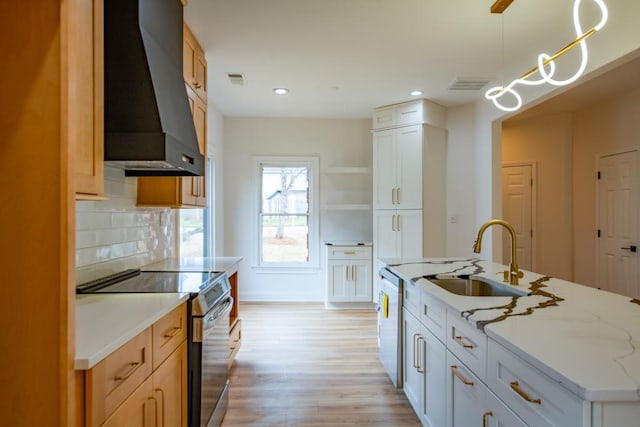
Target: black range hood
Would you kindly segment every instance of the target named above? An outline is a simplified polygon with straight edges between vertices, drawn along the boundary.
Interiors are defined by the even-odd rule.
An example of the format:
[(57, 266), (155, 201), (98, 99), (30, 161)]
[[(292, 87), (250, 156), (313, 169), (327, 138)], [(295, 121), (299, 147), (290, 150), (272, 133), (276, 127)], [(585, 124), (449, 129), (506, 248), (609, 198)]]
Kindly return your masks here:
[(183, 8), (180, 0), (108, 0), (104, 2), (105, 12), (105, 140), (104, 159), (109, 164), (117, 163), (123, 165), (127, 176), (187, 176), (204, 175), (204, 158), (200, 152), (183, 77)]

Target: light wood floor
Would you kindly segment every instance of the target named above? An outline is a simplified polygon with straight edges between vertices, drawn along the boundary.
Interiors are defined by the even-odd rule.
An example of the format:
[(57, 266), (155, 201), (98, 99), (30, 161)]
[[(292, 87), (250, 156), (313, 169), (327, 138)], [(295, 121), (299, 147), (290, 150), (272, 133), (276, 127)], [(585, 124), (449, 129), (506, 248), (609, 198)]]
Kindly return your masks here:
[(374, 311), (325, 310), (322, 304), (296, 303), (242, 303), (239, 309), (242, 322), (242, 346), (230, 375), (231, 379), (229, 408), (222, 427), (248, 426), (420, 426), (419, 422), (402, 390), (395, 389), (379, 361), (376, 336), (376, 315)]

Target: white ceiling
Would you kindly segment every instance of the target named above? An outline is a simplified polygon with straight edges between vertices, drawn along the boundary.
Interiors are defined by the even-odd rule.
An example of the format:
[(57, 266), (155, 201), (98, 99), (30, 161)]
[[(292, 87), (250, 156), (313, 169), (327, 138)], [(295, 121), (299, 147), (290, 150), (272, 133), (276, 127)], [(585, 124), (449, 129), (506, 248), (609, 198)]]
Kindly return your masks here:
[[(552, 54), (575, 38), (572, 20), (572, 0), (515, 0), (503, 15), (492, 15), (488, 10), (494, 0), (189, 0), (184, 16), (206, 53), (209, 69), (209, 98), (225, 116), (276, 117), (314, 117), (339, 118), (370, 117), (373, 107), (409, 100), (411, 90), (418, 89), (424, 91), (424, 97), (445, 106), (465, 104), (483, 96), (485, 90), (503, 80), (509, 81), (531, 68), (540, 52)], [(454, 91), (447, 89), (456, 77), (487, 77), (495, 80), (480, 91)], [(582, 2), (583, 29), (590, 28), (600, 18), (592, 2)], [(242, 86), (232, 85), (227, 78), (227, 72), (243, 73), (247, 82)], [(271, 89), (284, 86), (292, 91), (285, 96), (276, 96)], [(575, 66), (570, 63), (568, 74), (575, 72)], [(567, 53), (565, 61), (575, 60)]]

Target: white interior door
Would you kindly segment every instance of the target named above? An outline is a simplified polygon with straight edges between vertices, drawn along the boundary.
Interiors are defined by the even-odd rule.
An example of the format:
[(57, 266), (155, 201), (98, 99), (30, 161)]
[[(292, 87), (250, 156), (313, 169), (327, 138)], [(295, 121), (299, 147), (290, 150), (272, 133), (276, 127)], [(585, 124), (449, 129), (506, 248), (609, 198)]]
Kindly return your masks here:
[[(524, 165), (505, 165), (502, 169), (502, 187), (503, 219), (512, 224), (516, 231), (517, 243), (517, 258), (519, 268), (530, 271), (534, 270), (533, 243), (533, 164)], [(509, 234), (505, 232), (503, 236), (503, 264), (509, 264), (511, 256), (511, 242)]]
[(637, 247), (640, 242), (638, 238), (638, 155), (637, 150), (608, 156), (603, 156), (599, 160), (598, 199), (598, 227), (600, 235), (598, 242), (598, 287), (605, 290), (636, 298), (640, 297), (638, 274), (638, 256)]

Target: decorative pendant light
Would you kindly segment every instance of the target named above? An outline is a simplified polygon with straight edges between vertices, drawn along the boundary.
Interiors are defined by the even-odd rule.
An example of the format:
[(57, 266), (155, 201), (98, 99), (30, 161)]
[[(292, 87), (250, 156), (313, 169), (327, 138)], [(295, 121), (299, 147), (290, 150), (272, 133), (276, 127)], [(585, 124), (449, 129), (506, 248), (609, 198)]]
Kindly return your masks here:
[[(547, 83), (556, 86), (563, 86), (574, 82), (583, 74), (587, 64), (588, 58), (586, 39), (604, 27), (608, 18), (608, 10), (602, 0), (593, 0), (600, 9), (601, 15), (600, 22), (585, 33), (582, 29), (579, 16), (581, 0), (575, 0), (573, 7), (573, 17), (576, 39), (552, 55), (542, 53), (538, 56), (537, 65), (507, 85), (494, 87), (485, 92), (485, 97), (493, 102), (496, 107), (507, 112), (517, 111), (522, 105), (522, 99), (520, 95), (514, 88), (519, 84), (531, 86)], [(581, 63), (574, 75), (564, 80), (558, 80), (554, 79), (556, 68), (555, 60), (576, 46), (580, 46), (581, 58)], [(499, 0), (491, 7), (492, 13), (501, 13), (513, 0)], [(504, 105), (504, 95), (509, 95), (515, 102), (512, 106)], [(538, 80), (529, 79), (535, 75), (541, 76)]]

